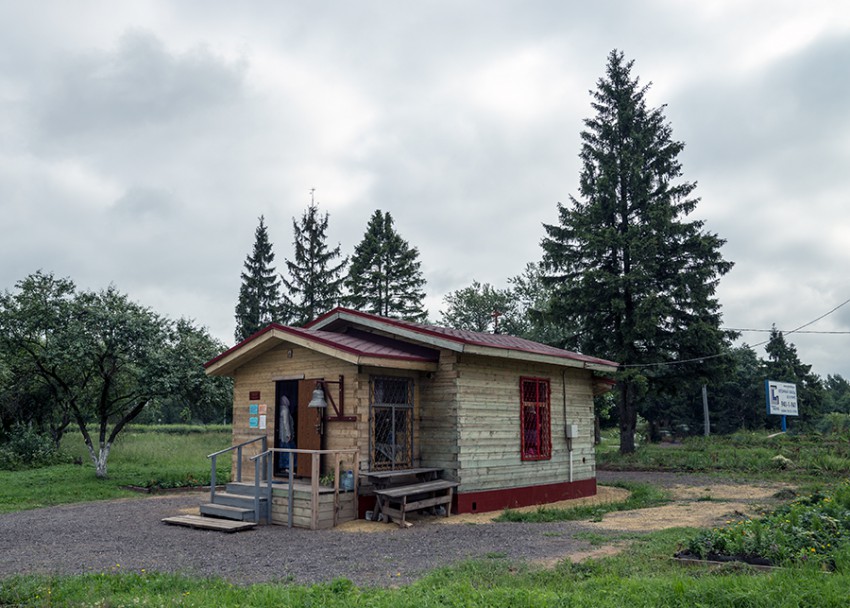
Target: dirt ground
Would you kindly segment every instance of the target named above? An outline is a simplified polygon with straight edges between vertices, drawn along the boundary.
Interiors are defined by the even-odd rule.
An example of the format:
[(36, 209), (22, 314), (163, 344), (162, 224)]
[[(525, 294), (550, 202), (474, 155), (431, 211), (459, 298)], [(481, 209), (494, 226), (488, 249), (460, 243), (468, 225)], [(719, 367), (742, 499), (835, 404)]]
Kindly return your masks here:
[[(782, 490), (793, 489), (790, 485), (781, 483), (724, 483), (711, 478), (682, 477), (675, 474), (653, 473), (602, 473), (601, 478), (616, 481), (625, 476), (628, 480), (637, 481), (636, 477), (644, 477), (643, 481), (663, 486), (672, 501), (664, 506), (605, 514), (599, 522), (582, 522), (590, 528), (602, 531), (625, 531), (646, 532), (681, 527), (714, 527), (738, 519), (757, 516), (774, 507), (780, 502), (775, 495)], [(618, 487), (599, 485), (595, 496), (552, 503), (545, 507), (563, 509), (579, 506), (623, 501), (629, 496), (628, 490)], [(553, 567), (561, 560), (567, 558), (574, 562), (613, 555), (623, 550), (627, 543), (620, 541), (611, 544), (532, 561), (540, 564)], [(414, 516), (411, 520), (417, 525), (489, 524), (502, 513), (498, 512), (454, 515), (450, 517)], [(337, 527), (339, 531), (365, 533), (381, 533), (396, 529), (395, 525), (361, 520), (356, 520)], [(536, 510), (538, 505), (516, 509), (525, 512)]]
[[(702, 484), (680, 483), (667, 484), (665, 488), (672, 500), (669, 504), (658, 507), (627, 511), (608, 513), (598, 522), (589, 522), (595, 527), (606, 530), (651, 531), (680, 527), (710, 527), (734, 518), (755, 516), (778, 501), (773, 496), (782, 489), (791, 489), (788, 484), (744, 484), (716, 483), (706, 479)], [(595, 496), (546, 504), (546, 508), (565, 509), (574, 507), (623, 501), (629, 497), (628, 490), (618, 487), (599, 485)], [(410, 519), (413, 523), (442, 524), (447, 525), (492, 523), (502, 512), (495, 512), (453, 515), (449, 518), (411, 515)], [(388, 524), (355, 519), (338, 527), (339, 531), (379, 533), (395, 528)], [(530, 506), (516, 509), (523, 512), (535, 511), (540, 506)]]

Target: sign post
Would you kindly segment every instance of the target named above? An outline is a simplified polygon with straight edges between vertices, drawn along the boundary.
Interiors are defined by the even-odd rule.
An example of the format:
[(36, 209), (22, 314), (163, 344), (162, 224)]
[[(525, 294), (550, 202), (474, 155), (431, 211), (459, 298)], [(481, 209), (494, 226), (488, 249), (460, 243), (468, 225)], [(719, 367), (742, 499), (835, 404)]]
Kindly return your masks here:
[(768, 415), (781, 415), (781, 429), (783, 433), (787, 430), (786, 420), (786, 416), (798, 416), (798, 410), (796, 385), (792, 383), (788, 383), (769, 380), (765, 380), (765, 385)]

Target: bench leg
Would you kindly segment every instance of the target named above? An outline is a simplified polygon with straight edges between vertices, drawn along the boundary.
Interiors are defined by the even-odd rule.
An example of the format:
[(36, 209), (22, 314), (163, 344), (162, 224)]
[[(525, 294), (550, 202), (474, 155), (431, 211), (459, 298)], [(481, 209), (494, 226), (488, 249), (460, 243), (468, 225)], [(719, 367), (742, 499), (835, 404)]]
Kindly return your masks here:
[(378, 495), (376, 495), (376, 501), (375, 508), (373, 514), (373, 521), (380, 522), (381, 520), (383, 508), (382, 502), (382, 498)]
[(448, 500), (448, 501), (446, 505), (446, 517), (449, 517), (451, 515), (451, 511), (453, 495), (453, 488), (448, 488), (447, 494)]

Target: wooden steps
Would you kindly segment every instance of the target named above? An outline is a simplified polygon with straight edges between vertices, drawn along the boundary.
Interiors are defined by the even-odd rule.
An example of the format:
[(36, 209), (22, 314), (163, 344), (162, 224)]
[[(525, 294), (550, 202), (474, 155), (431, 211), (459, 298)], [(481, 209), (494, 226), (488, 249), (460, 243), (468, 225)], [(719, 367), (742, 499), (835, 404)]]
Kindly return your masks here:
[(207, 503), (200, 506), (200, 514), (203, 516), (241, 521), (255, 521), (254, 511), (253, 508), (242, 507), (216, 503)]
[(167, 524), (184, 526), (199, 529), (211, 530), (231, 533), (251, 529), (257, 526), (256, 522), (238, 521), (193, 515), (183, 515), (164, 518), (160, 521)]

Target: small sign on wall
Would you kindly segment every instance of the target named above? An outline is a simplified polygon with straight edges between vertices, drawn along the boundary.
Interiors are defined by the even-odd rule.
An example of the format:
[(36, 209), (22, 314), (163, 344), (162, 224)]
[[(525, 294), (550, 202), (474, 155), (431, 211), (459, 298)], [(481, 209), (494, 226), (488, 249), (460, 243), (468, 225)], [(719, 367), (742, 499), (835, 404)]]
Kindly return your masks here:
[(259, 429), (264, 430), (266, 429), (267, 420), (267, 416), (265, 415), (260, 415), (259, 418)]
[(249, 407), (249, 414), (254, 416), (259, 414), (259, 405), (257, 404), (250, 404)]
[(249, 428), (259, 428), (259, 417), (257, 416), (250, 416), (249, 419)]
[(249, 400), (254, 401), (258, 401), (261, 397), (261, 392), (259, 391), (249, 391)]

